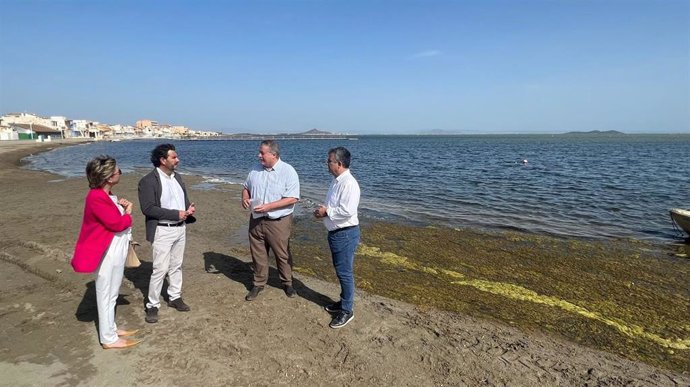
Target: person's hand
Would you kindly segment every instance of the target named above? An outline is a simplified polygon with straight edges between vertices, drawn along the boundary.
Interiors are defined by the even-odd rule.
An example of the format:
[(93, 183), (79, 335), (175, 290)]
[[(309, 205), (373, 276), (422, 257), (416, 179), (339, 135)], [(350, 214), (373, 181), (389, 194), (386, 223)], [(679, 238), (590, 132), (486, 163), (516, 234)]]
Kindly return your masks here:
[(244, 198), (241, 203), (243, 208), (246, 209), (248, 209), (249, 208), (251, 203), (251, 199), (249, 198)]
[(313, 215), (317, 218), (322, 218), (327, 216), (327, 209), (325, 206), (321, 205), (313, 211)]
[(269, 211), (270, 209), (268, 204), (262, 204), (255, 206), (252, 210), (253, 212), (260, 213), (264, 213)]
[(133, 203), (123, 198), (122, 198), (118, 200), (118, 204), (119, 204), (123, 207), (126, 214), (131, 214), (133, 206)]
[(195, 215), (193, 214), (196, 212), (195, 203), (191, 203), (189, 207), (186, 212), (187, 212), (187, 216)]
[(180, 210), (179, 213), (179, 220), (182, 221), (186, 220), (187, 216), (187, 211), (184, 211)]

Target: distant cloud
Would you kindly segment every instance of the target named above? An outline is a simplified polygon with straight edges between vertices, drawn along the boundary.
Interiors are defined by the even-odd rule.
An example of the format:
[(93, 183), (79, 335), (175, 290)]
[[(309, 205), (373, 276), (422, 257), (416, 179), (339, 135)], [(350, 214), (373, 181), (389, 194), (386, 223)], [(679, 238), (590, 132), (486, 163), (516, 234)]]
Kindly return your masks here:
[(419, 58), (432, 57), (437, 56), (442, 54), (442, 52), (438, 50), (429, 50), (425, 51), (419, 52), (409, 57), (412, 59)]

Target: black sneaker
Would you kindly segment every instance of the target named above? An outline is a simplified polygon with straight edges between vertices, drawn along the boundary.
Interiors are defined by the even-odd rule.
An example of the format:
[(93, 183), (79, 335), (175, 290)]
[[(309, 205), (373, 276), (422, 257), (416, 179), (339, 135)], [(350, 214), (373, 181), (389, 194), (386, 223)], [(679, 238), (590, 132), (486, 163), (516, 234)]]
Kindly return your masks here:
[(296, 296), (297, 294), (293, 286), (288, 285), (284, 287), (284, 291), (287, 297), (292, 298)]
[(176, 299), (168, 302), (168, 306), (173, 308), (181, 312), (187, 312), (191, 310), (189, 306), (185, 304), (181, 297)]
[(342, 311), (342, 306), (341, 301), (338, 301), (338, 302), (324, 306), (324, 310), (330, 313), (338, 313)]
[(354, 319), (354, 315), (353, 312), (341, 311), (333, 318), (329, 325), (331, 328), (336, 329), (343, 327), (348, 324), (348, 323)]
[(152, 307), (150, 308), (146, 308), (146, 312), (145, 321), (148, 323), (157, 323), (158, 321), (158, 307)]
[(248, 301), (252, 301), (257, 298), (258, 294), (262, 291), (263, 291), (264, 287), (262, 286), (254, 286), (248, 293), (245, 297), (245, 300)]

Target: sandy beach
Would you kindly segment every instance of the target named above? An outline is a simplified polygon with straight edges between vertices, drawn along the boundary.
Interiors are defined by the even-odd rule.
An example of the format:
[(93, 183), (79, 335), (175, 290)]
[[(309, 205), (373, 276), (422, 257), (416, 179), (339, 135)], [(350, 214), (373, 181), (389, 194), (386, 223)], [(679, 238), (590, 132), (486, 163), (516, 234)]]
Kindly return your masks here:
[[(192, 188), (201, 178), (184, 176), (191, 198), (197, 205), (199, 222), (188, 227), (184, 271), (183, 297), (193, 310), (184, 314), (162, 305), (158, 324), (144, 323), (144, 297), (151, 269), (151, 249), (144, 237), (144, 219), (138, 208), (134, 213), (134, 238), (142, 244), (137, 250), (143, 266), (126, 270), (117, 310), (118, 326), (142, 331), (136, 336), (145, 342), (127, 350), (104, 350), (99, 346), (96, 325), (94, 275), (75, 274), (69, 264), (82, 216), (83, 199), (88, 189), (85, 178), (67, 179), (52, 174), (21, 169), (20, 159), (29, 154), (44, 151), (64, 143), (14, 143), (0, 144), (0, 196), (5, 204), (0, 224), (0, 386), (102, 386), (141, 385), (148, 386), (305, 385), (394, 385), (398, 386), (553, 385), (661, 386), (690, 385), (688, 337), (688, 263), (631, 253), (632, 249), (646, 250), (646, 246), (579, 247), (572, 240), (555, 252), (568, 250), (630, 255), (630, 267), (617, 261), (604, 261), (611, 272), (622, 273), (599, 291), (613, 293), (611, 299), (627, 305), (627, 298), (650, 297), (645, 301), (667, 311), (640, 321), (631, 319), (647, 310), (633, 301), (623, 314), (611, 317), (603, 312), (591, 312), (602, 318), (579, 328), (574, 326), (596, 319), (552, 305), (537, 296), (556, 292), (540, 282), (535, 269), (519, 262), (510, 263), (511, 274), (495, 274), (479, 266), (485, 261), (489, 268), (502, 265), (489, 257), (501, 257), (501, 248), (516, 256), (518, 247), (536, 243), (507, 233), (498, 243), (484, 235), (467, 233), (464, 251), (431, 246), (435, 261), (425, 262), (423, 249), (418, 256), (405, 244), (420, 245), (402, 229), (370, 224), (357, 259), (359, 280), (354, 321), (343, 329), (333, 330), (323, 306), (338, 297), (339, 287), (332, 281), (323, 230), (313, 220), (298, 221), (293, 238), (296, 271), (294, 283), (300, 297), (288, 299), (281, 289), (273, 261), (268, 288), (252, 303), (243, 298), (251, 283), (250, 257), (246, 240), (248, 213), (239, 206), (240, 189), (230, 185), (210, 191)], [(608, 300), (588, 299), (587, 277), (594, 283), (606, 282), (579, 260), (567, 274), (551, 273), (564, 284), (569, 276), (583, 278), (578, 298), (618, 313)], [(649, 284), (665, 278), (658, 293), (632, 286), (616, 291), (613, 286), (630, 280), (639, 258)], [(527, 293), (511, 300), (498, 284), (515, 283), (518, 276), (539, 290), (531, 303)], [(136, 202), (139, 173), (124, 174), (114, 193)], [(457, 260), (458, 254), (466, 254), (455, 270), (439, 269), (439, 260)], [(533, 319), (530, 310), (560, 310), (557, 317)], [(648, 329), (657, 320), (672, 326), (661, 333)], [(452, 279), (446, 287), (435, 284), (440, 273)], [(550, 241), (532, 247), (544, 252), (558, 243)], [(626, 328), (642, 330), (647, 336), (624, 333)], [(555, 327), (572, 325), (572, 335)], [(415, 286), (395, 286), (377, 278)], [(537, 259), (533, 267), (550, 267)], [(442, 233), (435, 229), (417, 233)], [(394, 241), (389, 235), (404, 235)], [(508, 294), (519, 293), (516, 286)]]

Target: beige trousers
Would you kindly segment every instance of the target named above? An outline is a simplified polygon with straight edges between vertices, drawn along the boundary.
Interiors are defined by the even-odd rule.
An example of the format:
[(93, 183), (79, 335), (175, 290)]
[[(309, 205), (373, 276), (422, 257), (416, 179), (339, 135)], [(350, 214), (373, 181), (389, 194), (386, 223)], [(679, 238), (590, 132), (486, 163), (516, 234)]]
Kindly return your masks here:
[(268, 280), (269, 268), (268, 261), (269, 251), (273, 251), (275, 257), (280, 279), (283, 285), (292, 285), (292, 257), (289, 250), (289, 240), (291, 232), (292, 221), (293, 215), (291, 214), (279, 219), (273, 220), (264, 217), (254, 219), (250, 214), (249, 235), (250, 252), (252, 257), (254, 277), (253, 282), (254, 286), (265, 286)]

